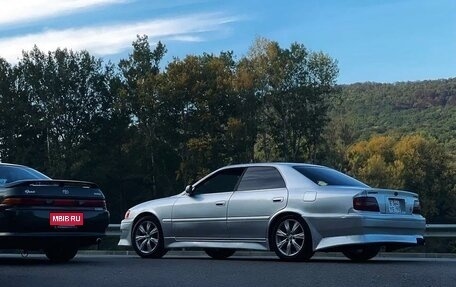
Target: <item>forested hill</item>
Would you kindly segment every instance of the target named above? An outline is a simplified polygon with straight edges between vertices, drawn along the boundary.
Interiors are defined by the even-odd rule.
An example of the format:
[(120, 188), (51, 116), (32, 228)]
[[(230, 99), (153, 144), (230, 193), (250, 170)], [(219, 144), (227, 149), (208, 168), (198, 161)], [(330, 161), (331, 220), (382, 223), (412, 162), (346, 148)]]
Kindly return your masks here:
[(332, 117), (340, 118), (352, 126), (357, 138), (365, 139), (374, 134), (395, 133), (404, 134), (420, 132), (434, 137), (446, 146), (448, 150), (454, 154), (456, 149), (456, 78), (440, 80), (432, 80), (413, 82), (404, 82), (392, 84), (370, 83), (359, 83), (341, 86), (341, 100), (335, 106)]

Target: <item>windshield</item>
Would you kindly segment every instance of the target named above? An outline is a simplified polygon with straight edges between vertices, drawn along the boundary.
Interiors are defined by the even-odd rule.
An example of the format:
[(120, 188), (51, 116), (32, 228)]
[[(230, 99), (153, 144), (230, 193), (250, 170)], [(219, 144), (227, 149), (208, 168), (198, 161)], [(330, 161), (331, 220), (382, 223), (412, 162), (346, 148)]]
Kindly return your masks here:
[(43, 174), (31, 168), (23, 166), (18, 166), (0, 165), (0, 186), (4, 186), (5, 184), (21, 180), (36, 179), (51, 179)]
[(313, 166), (294, 166), (295, 171), (296, 170), (319, 186), (345, 186), (364, 187), (368, 187), (367, 185), (349, 176), (335, 170), (329, 168)]

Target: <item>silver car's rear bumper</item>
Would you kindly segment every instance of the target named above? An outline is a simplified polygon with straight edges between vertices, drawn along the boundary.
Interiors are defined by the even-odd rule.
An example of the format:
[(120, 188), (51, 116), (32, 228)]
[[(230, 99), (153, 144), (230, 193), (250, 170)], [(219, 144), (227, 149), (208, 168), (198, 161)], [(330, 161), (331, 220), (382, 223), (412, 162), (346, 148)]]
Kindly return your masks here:
[(345, 245), (362, 244), (380, 244), (384, 245), (393, 244), (399, 244), (414, 245), (422, 243), (425, 230), (425, 220), (422, 216), (416, 215), (398, 215), (359, 213), (337, 217), (311, 218), (305, 218), (312, 228), (319, 231), (317, 237), (313, 231), (314, 236), (313, 240), (314, 246), (314, 250), (321, 250)]

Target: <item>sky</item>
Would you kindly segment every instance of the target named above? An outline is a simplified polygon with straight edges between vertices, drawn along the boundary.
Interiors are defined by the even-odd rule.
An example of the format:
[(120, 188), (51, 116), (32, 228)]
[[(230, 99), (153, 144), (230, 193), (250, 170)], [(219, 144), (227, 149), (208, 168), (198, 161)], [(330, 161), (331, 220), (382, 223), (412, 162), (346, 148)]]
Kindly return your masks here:
[(32, 49), (35, 44), (42, 50), (49, 51), (58, 48), (67, 48), (75, 50), (87, 50), (94, 55), (115, 63), (120, 59), (127, 57), (136, 35), (148, 35), (152, 46), (161, 41), (166, 45), (168, 52), (164, 60), (165, 64), (175, 57), (182, 58), (189, 54), (218, 53), (232, 50), (238, 59), (247, 54), (249, 48), (257, 37), (264, 37), (277, 42), (285, 49), (294, 41), (303, 44), (312, 51), (323, 51), (338, 61), (340, 71), (337, 83), (344, 84), (359, 82), (398, 82), (456, 77), (456, 0), (254, 0), (58, 0), (0, 0), (0, 56), (15, 65), (20, 59), (22, 51)]

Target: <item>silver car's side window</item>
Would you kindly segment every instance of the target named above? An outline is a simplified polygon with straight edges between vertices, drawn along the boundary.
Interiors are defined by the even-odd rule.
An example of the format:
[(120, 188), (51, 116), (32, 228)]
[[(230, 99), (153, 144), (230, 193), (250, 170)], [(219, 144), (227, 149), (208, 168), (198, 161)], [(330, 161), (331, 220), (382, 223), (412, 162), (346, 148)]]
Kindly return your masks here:
[(234, 191), (235, 188), (238, 183), (241, 176), (245, 168), (231, 168), (229, 169), (225, 169), (218, 172), (196, 186), (194, 190), (193, 194), (198, 194), (213, 193)]
[(284, 181), (281, 175), (277, 169), (273, 167), (249, 167), (244, 174), (238, 187), (237, 190), (241, 191), (250, 190), (272, 189), (279, 188), (285, 188), (286, 186)]

